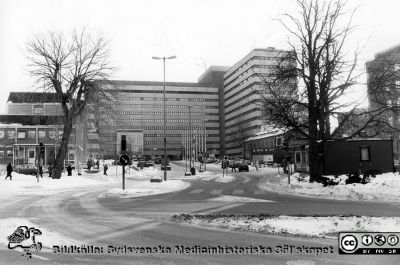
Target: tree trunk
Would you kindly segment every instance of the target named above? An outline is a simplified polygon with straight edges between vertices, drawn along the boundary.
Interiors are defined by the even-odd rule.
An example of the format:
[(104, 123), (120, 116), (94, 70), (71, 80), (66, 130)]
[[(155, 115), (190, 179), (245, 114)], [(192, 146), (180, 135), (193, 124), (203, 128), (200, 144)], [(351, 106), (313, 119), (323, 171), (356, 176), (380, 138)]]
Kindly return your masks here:
[(64, 162), (68, 151), (68, 147), (70, 135), (72, 131), (72, 127), (73, 123), (70, 119), (66, 119), (66, 122), (64, 126), (63, 136), (60, 145), (60, 147), (57, 154), (55, 164), (55, 171), (53, 175), (52, 174), (52, 178), (56, 179), (60, 179), (61, 178), (61, 174), (64, 169)]
[(308, 155), (309, 155), (308, 159), (308, 163), (310, 171), (310, 182), (321, 182), (322, 170), (321, 158), (319, 154), (318, 133), (319, 133), (317, 121), (318, 119), (316, 110), (310, 106), (309, 109), (309, 116), (308, 120), (309, 136), (308, 142), (309, 148)]
[(310, 131), (309, 144), (309, 164), (310, 182), (320, 182), (322, 174), (321, 159), (320, 161), (319, 150), (319, 145), (316, 136), (316, 131), (315, 129), (315, 133), (311, 133), (311, 129)]

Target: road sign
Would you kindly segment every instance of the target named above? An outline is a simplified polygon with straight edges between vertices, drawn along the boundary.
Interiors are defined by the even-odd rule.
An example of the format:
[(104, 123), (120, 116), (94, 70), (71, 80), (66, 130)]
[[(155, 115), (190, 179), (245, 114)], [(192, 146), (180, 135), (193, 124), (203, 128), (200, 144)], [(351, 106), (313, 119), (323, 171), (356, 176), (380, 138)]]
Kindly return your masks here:
[(129, 156), (125, 154), (124, 154), (120, 156), (119, 160), (121, 164), (121, 165), (125, 166), (129, 164), (130, 160)]

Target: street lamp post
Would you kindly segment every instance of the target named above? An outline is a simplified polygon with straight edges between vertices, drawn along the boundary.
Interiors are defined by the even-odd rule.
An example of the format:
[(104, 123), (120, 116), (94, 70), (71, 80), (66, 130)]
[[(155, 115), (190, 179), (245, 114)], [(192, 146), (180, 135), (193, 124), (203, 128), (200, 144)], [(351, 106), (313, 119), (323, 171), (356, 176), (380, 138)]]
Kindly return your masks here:
[(189, 108), (189, 139), (190, 137), (189, 146), (189, 169), (191, 173), (192, 163), (192, 136), (191, 119), (191, 110), (192, 106), (188, 105), (187, 107)]
[(164, 164), (164, 181), (168, 180), (167, 179), (167, 173), (166, 169), (167, 165), (167, 153), (166, 134), (166, 101), (165, 82), (165, 61), (168, 59), (175, 59), (176, 57), (177, 56), (163, 57), (157, 57), (153, 56), (152, 59), (159, 60), (163, 60), (163, 78), (164, 76), (163, 85), (163, 100), (164, 120)]

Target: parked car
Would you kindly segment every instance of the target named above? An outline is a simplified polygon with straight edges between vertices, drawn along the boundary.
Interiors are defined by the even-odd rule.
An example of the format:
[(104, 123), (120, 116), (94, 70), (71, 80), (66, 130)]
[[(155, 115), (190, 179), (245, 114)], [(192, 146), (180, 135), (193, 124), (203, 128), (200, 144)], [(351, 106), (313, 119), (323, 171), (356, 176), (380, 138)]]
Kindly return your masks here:
[(150, 167), (154, 166), (154, 161), (150, 160), (146, 161), (145, 160), (144, 166), (146, 167)]
[(14, 166), (13, 170), (17, 173), (22, 174), (32, 175), (36, 175), (38, 170), (38, 169), (35, 165), (31, 164), (21, 164), (23, 165), (18, 165)]
[[(169, 165), (167, 165), (166, 168), (166, 170), (171, 170), (171, 166)], [(161, 165), (161, 170), (164, 170), (165, 166), (163, 165)]]
[(247, 163), (242, 163), (238, 166), (238, 170), (239, 172), (244, 171), (249, 172), (249, 167)]
[(137, 164), (137, 167), (145, 167), (145, 161), (143, 160), (139, 160)]
[(247, 163), (246, 163), (244, 159), (241, 159), (237, 158), (237, 159), (229, 161), (229, 167), (232, 168), (237, 168), (239, 172), (241, 171), (245, 171), (249, 172), (249, 167)]

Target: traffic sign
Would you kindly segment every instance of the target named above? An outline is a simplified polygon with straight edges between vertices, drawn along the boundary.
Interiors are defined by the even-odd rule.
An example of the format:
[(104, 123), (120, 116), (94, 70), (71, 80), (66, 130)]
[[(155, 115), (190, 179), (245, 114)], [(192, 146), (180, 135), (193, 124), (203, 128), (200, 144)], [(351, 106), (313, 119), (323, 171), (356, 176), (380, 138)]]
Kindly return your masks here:
[(124, 154), (120, 156), (119, 160), (121, 164), (121, 165), (125, 166), (129, 164), (130, 160), (129, 156), (125, 154)]

